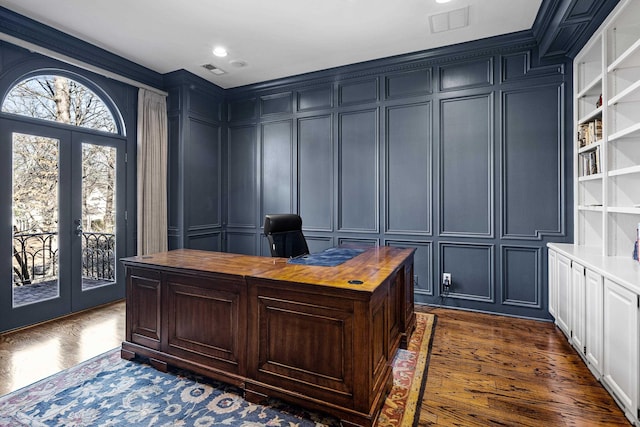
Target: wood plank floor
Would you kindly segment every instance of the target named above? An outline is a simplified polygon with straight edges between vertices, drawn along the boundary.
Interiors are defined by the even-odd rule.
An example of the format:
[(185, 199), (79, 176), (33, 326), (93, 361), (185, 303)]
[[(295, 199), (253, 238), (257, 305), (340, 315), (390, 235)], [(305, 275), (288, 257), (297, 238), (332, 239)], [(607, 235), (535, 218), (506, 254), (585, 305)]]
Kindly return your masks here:
[[(418, 310), (434, 313), (438, 317), (425, 392), (418, 425), (457, 426), (627, 426), (631, 425), (608, 394), (594, 378), (557, 328), (550, 323), (439, 308), (419, 307)], [(0, 396), (120, 345), (125, 331), (124, 301), (58, 320), (0, 336)]]
[(608, 393), (593, 376), (561, 332), (551, 323), (447, 309), (421, 307), (417, 310), (435, 313), (437, 320), (426, 386), (418, 425), (459, 426), (469, 427), (476, 426), (627, 426), (631, 425)]
[(14, 332), (0, 335), (0, 395), (13, 391), (119, 346), (125, 337), (125, 303), (122, 301)]

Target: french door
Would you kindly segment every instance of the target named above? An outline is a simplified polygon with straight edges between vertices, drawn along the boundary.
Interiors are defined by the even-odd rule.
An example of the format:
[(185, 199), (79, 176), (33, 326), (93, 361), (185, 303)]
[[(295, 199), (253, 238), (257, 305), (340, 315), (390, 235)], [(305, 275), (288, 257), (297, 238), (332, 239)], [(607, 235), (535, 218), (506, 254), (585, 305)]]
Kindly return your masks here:
[(124, 244), (120, 243), (119, 235), (124, 229), (125, 140), (117, 136), (107, 136), (76, 128), (67, 130), (64, 126), (57, 127), (16, 120), (0, 120), (0, 171), (1, 181), (0, 196), (2, 200), (0, 218), (3, 230), (0, 247), (4, 247), (0, 271), (0, 312), (0, 331), (12, 329), (54, 318), (125, 297), (123, 274), (118, 260), (123, 256)]

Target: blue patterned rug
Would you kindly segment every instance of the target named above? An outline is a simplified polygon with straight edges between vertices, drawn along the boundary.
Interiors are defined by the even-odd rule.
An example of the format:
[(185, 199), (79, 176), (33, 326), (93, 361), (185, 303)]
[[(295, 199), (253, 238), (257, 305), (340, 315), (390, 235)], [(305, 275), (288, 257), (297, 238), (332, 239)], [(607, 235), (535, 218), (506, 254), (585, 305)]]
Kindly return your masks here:
[(118, 348), (51, 377), (0, 398), (0, 427), (29, 426), (186, 426), (237, 426), (246, 427), (269, 426), (340, 426), (338, 420), (272, 400), (268, 406), (253, 404), (243, 399), (240, 391), (232, 386), (184, 371), (161, 372), (144, 363), (122, 360)]
[[(172, 370), (164, 374), (140, 360), (128, 361), (120, 358), (120, 349), (118, 348), (9, 394), (0, 397), (0, 427), (41, 426), (73, 427), (78, 426), (186, 426), (202, 427), (211, 426), (250, 427), (269, 426), (292, 427), (332, 427), (340, 425), (339, 419), (313, 412), (272, 399), (264, 405), (253, 404), (242, 399), (242, 391), (232, 386), (181, 370)], [(429, 314), (417, 313), (417, 324), (407, 350), (399, 350), (393, 362), (394, 384), (377, 420), (376, 427), (393, 427), (415, 425), (424, 389), (436, 317)]]

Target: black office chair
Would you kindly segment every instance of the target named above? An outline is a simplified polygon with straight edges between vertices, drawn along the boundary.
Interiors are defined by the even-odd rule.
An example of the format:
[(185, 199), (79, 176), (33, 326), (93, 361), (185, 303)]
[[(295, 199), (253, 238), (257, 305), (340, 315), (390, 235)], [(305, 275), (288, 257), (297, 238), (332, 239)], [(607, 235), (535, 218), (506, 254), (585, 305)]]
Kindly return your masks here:
[(264, 227), (264, 232), (269, 242), (271, 254), (272, 257), (283, 257), (290, 258), (308, 254), (309, 250), (304, 236), (302, 232), (302, 220), (300, 216), (296, 214), (269, 214), (265, 216)]

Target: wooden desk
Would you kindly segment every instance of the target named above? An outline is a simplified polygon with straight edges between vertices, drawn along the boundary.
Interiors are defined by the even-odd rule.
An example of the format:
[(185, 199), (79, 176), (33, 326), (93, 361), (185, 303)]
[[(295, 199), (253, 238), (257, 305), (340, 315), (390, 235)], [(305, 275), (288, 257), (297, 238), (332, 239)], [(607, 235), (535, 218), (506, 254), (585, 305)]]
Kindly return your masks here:
[[(406, 345), (415, 325), (413, 298), (413, 250), (390, 247), (375, 247), (336, 267), (324, 267), (287, 264), (286, 259), (261, 257), (183, 249), (151, 255), (123, 259), (127, 280), (127, 307), (126, 340), (122, 345), (122, 358), (131, 359), (137, 354), (148, 358), (157, 369), (166, 370), (168, 365), (185, 368), (244, 388), (247, 400), (258, 402), (269, 395), (312, 409), (323, 411), (339, 417), (346, 426), (372, 426), (392, 384), (391, 363), (398, 347)], [(356, 279), (363, 284), (349, 284)]]

